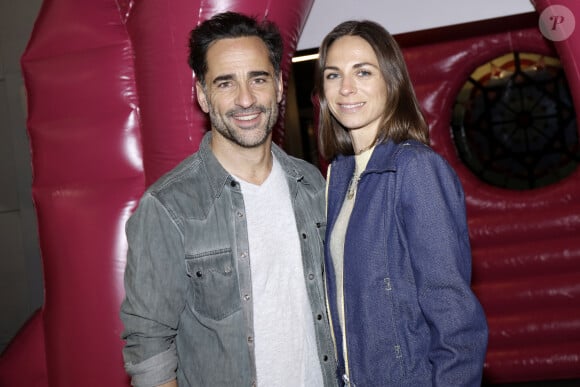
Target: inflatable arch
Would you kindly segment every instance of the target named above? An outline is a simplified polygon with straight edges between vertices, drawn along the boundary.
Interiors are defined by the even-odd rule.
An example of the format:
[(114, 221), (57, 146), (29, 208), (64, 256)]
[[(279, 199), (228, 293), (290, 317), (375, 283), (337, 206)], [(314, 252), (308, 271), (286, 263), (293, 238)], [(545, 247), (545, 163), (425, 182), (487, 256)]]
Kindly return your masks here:
[[(119, 312), (126, 247), (124, 224), (145, 188), (187, 155), (196, 150), (207, 121), (193, 100), (193, 77), (186, 63), (186, 38), (193, 25), (219, 11), (234, 10), (274, 20), (280, 25), (286, 45), (283, 67), (286, 80), (291, 57), (313, 0), (280, 1), (263, 0), (241, 1), (99, 1), (45, 0), (22, 61), (29, 103), (28, 129), (31, 143), (33, 175), (33, 198), (36, 206), (45, 279), (45, 305), (25, 325), (0, 358), (0, 385), (32, 387), (129, 386), (122, 366)], [(482, 186), (458, 160), (449, 136), (450, 109), (461, 83), (480, 62), (506, 50), (528, 49), (560, 55), (572, 93), (576, 112), (580, 112), (580, 32), (561, 42), (548, 42), (535, 27), (512, 29), (507, 25), (506, 30), (481, 36), (461, 37), (424, 46), (414, 45), (404, 48), (413, 81), (431, 127), (433, 145), (456, 169), (465, 186), (474, 260), (474, 288), (486, 310), (490, 326), (490, 342), (484, 376), (488, 383), (530, 380), (580, 378), (580, 238), (580, 169), (558, 184), (521, 195)], [(555, 3), (564, 5), (580, 16), (580, 2), (535, 0), (538, 13)], [(274, 140), (282, 144), (285, 132), (279, 124)]]

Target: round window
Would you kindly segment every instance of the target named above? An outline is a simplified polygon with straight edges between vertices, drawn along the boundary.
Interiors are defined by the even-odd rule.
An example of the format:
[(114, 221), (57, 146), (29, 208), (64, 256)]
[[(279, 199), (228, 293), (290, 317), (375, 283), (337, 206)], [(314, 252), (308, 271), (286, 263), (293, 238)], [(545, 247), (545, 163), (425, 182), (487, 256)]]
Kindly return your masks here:
[(580, 162), (580, 152), (578, 131), (573, 103), (563, 70), (558, 59), (537, 54), (513, 52), (497, 58), (478, 67), (463, 86), (454, 105), (451, 125), (452, 135), (459, 156), (469, 169), (483, 181), (494, 186), (517, 190), (526, 190), (547, 186), (563, 179), (575, 170)]

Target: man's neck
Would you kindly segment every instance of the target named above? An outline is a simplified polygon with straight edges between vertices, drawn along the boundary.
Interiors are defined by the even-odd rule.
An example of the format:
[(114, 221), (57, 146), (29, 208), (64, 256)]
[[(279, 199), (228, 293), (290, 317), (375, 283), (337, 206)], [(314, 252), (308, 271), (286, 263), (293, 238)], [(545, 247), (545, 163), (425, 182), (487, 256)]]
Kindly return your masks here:
[(266, 180), (270, 173), (272, 168), (273, 158), (271, 151), (271, 137), (263, 144), (259, 146), (251, 148), (245, 148), (238, 145), (218, 134), (214, 132), (210, 144), (212, 151), (217, 159), (227, 172), (244, 180), (252, 184), (260, 185)]

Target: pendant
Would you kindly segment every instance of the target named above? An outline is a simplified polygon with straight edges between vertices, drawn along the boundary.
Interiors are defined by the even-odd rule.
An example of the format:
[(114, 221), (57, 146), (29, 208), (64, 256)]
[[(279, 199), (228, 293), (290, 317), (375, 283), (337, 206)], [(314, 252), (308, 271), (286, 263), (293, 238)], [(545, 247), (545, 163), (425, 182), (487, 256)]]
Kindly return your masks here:
[(347, 195), (347, 199), (350, 200), (352, 200), (354, 196), (354, 190), (349, 190)]
[(350, 182), (349, 185), (347, 192), (347, 198), (348, 200), (352, 200), (355, 195), (358, 181), (358, 177), (354, 176), (353, 177)]

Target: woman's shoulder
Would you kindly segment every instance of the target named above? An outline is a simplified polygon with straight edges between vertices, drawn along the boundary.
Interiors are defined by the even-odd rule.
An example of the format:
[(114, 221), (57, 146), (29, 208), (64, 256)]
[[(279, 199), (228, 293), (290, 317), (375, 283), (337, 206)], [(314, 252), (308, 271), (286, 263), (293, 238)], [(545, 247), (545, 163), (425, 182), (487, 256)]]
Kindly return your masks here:
[(393, 158), (397, 160), (419, 159), (423, 159), (426, 161), (430, 161), (443, 160), (443, 158), (429, 146), (423, 143), (416, 140), (405, 140), (395, 145), (395, 149), (393, 153)]
[(428, 170), (437, 170), (446, 174), (455, 175), (455, 172), (446, 159), (429, 146), (418, 141), (414, 140), (406, 140), (398, 144), (393, 156), (393, 160), (397, 169), (403, 168), (406, 169), (416, 169), (419, 171), (425, 172)]

